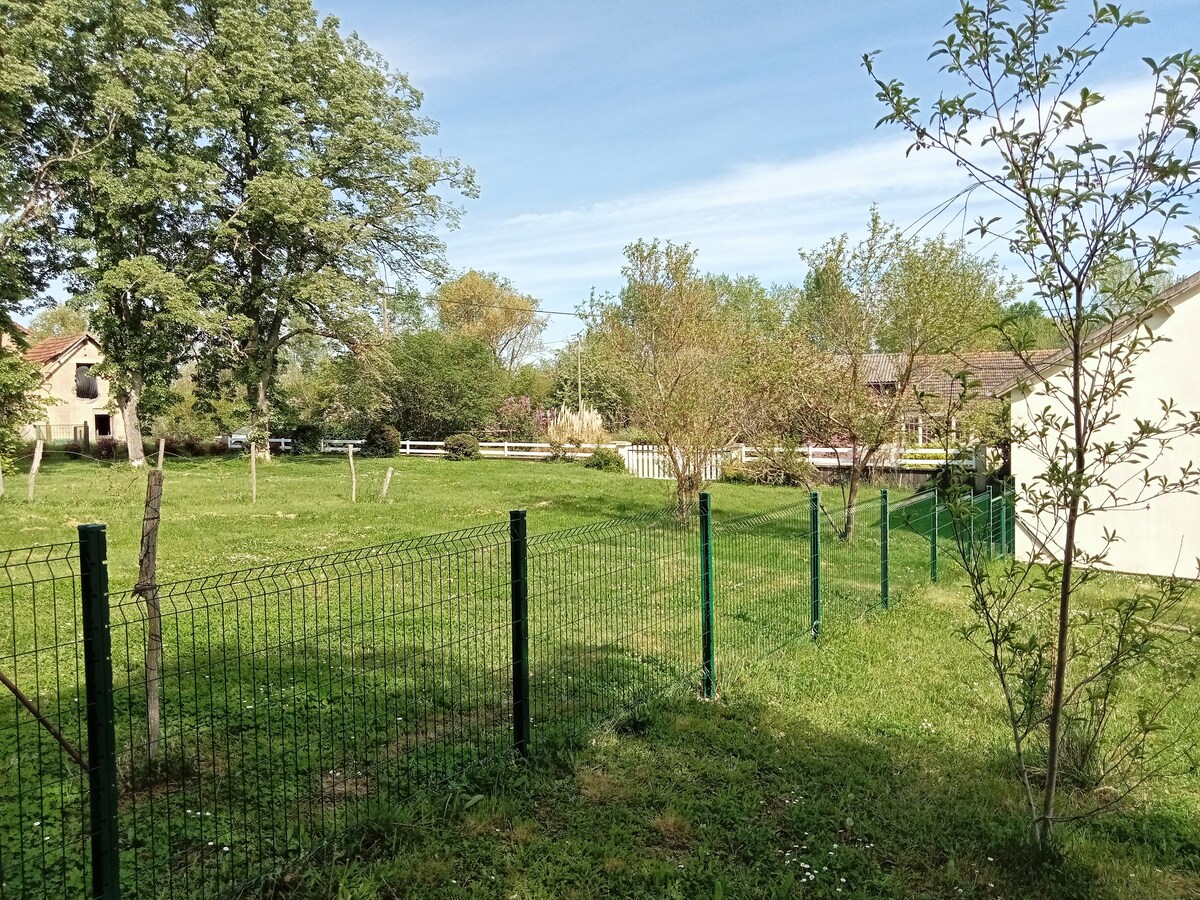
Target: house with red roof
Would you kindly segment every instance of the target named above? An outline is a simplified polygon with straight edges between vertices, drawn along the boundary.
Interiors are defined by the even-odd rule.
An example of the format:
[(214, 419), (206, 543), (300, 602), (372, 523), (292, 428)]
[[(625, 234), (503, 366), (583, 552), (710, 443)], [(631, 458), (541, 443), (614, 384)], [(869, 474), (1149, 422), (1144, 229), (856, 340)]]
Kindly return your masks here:
[(49, 337), (35, 344), (25, 351), (24, 358), (40, 367), (43, 375), (42, 391), (49, 401), (45, 421), (26, 426), (24, 437), (31, 440), (43, 439), (49, 442), (77, 441), (81, 443), (105, 437), (114, 438), (124, 434), (122, 420), (111, 393), (108, 381), (94, 373), (93, 369), (105, 360), (98, 341), (90, 334), (80, 333), (72, 335)]

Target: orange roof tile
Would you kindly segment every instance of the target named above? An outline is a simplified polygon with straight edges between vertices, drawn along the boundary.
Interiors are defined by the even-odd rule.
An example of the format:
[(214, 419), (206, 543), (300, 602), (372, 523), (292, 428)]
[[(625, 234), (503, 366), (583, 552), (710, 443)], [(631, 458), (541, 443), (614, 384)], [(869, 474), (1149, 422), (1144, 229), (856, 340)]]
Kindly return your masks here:
[(42, 364), (54, 360), (76, 344), (82, 339), (88, 337), (84, 332), (73, 335), (47, 338), (30, 348), (24, 355), (27, 361)]

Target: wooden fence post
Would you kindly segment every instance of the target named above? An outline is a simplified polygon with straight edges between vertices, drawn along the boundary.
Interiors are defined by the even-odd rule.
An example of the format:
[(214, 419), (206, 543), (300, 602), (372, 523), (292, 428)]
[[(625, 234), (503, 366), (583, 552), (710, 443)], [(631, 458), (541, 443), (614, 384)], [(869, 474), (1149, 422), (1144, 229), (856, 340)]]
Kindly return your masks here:
[(162, 671), (162, 624), (156, 575), (157, 547), (163, 479), (163, 471), (159, 468), (148, 473), (147, 486), (139, 560), (139, 571), (136, 591), (145, 601), (147, 621), (147, 640), (145, 661), (148, 739), (148, 757), (151, 762), (158, 756), (161, 739), (161, 709), (160, 698)]
[(257, 475), (256, 470), (257, 448), (256, 442), (251, 442), (250, 447), (250, 467), (251, 489), (251, 502), (256, 504), (257, 496)]
[(160, 437), (158, 446), (157, 469), (160, 473), (163, 469), (165, 448), (165, 438)]
[(352, 502), (356, 502), (357, 486), (356, 470), (354, 462), (354, 454), (355, 448), (353, 444), (347, 446), (347, 452), (351, 477), (351, 498)]
[(393, 474), (393, 467), (389, 466), (386, 472), (384, 481), (380, 496), (381, 500), (386, 498), (390, 485)]
[(36, 475), (39, 469), (43, 453), (43, 440), (40, 439), (36, 442), (34, 454), (28, 477), (27, 501), (31, 502), (34, 500)]

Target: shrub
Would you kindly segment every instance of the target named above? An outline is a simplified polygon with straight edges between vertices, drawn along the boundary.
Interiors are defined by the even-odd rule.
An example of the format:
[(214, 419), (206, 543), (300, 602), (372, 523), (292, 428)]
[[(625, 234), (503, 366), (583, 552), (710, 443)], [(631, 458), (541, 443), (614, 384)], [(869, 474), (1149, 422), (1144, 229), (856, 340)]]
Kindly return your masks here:
[(763, 485), (800, 487), (812, 484), (816, 472), (806, 459), (793, 450), (785, 450), (779, 453), (762, 456), (746, 463), (727, 463), (722, 469), (722, 480), (728, 482)]
[(71, 441), (66, 443), (63, 449), (68, 456), (78, 457), (83, 455), (83, 448), (81, 443), (75, 441)]
[(624, 473), (628, 471), (623, 459), (619, 452), (610, 448), (602, 448), (595, 449), (592, 455), (582, 463), (585, 468), (614, 473)]
[(446, 459), (458, 461), (463, 460), (480, 458), (480, 450), (479, 441), (473, 435), (460, 433), (448, 436), (445, 440)]
[(389, 424), (377, 424), (372, 426), (367, 433), (363, 450), (364, 455), (379, 457), (392, 457), (397, 455), (401, 446), (401, 437), (399, 431), (393, 426)]
[[(189, 435), (176, 442), (177, 451), (185, 455), (194, 457), (204, 455), (209, 443), (200, 439), (192, 435)], [(167, 452), (171, 453), (171, 443), (167, 442)]]
[(655, 437), (648, 432), (642, 429), (634, 427), (628, 427), (619, 432), (616, 436), (616, 439), (638, 445), (652, 445), (658, 443)]
[(308, 423), (304, 423), (296, 426), (293, 430), (291, 436), (293, 442), (292, 447), (294, 453), (302, 454), (315, 453), (319, 451), (320, 444), (322, 437), (322, 429), (320, 425)]
[(111, 437), (101, 437), (96, 440), (94, 445), (96, 458), (103, 460), (113, 460), (117, 459), (118, 447), (117, 441)]
[(228, 453), (229, 449), (228, 440), (222, 437), (214, 440), (209, 446), (209, 452), (213, 455), (224, 455)]
[(553, 463), (571, 463), (575, 459), (568, 453), (566, 445), (560, 441), (554, 440), (549, 440), (549, 454), (545, 459), (546, 462)]
[(516, 442), (531, 442), (537, 440), (541, 417), (541, 411), (535, 407), (528, 396), (515, 397), (509, 396), (501, 403), (496, 416), (496, 431), (505, 436), (506, 440)]

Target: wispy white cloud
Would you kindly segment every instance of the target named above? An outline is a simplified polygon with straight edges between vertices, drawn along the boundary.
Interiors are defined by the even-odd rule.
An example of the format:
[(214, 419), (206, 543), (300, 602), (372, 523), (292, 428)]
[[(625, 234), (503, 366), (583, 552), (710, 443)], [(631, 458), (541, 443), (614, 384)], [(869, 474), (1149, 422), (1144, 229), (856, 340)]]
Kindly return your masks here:
[[(901, 136), (880, 135), (877, 139), (829, 152), (738, 165), (715, 177), (660, 190), (626, 196), (558, 210), (530, 211), (490, 221), (465, 216), (462, 230), (449, 237), (451, 264), (501, 271), (523, 290), (542, 298), (551, 307), (568, 308), (587, 295), (589, 288), (614, 289), (619, 285), (622, 247), (635, 239), (652, 237), (689, 242), (700, 251), (700, 263), (706, 270), (757, 275), (765, 281), (799, 280), (804, 275), (798, 249), (816, 246), (835, 234), (862, 232), (870, 205), (877, 204), (885, 218), (908, 227), (970, 183), (943, 153), (929, 152), (906, 154), (908, 141)], [(1153, 93), (1145, 81), (1140, 79), (1110, 85), (1103, 92), (1107, 99), (1091, 118), (1094, 138), (1122, 147), (1136, 134)], [(944, 231), (958, 237), (970, 228), (976, 218), (1005, 212), (998, 199), (980, 190), (951, 204), (922, 227), (926, 235)], [(987, 252), (1002, 249), (994, 243)]]

